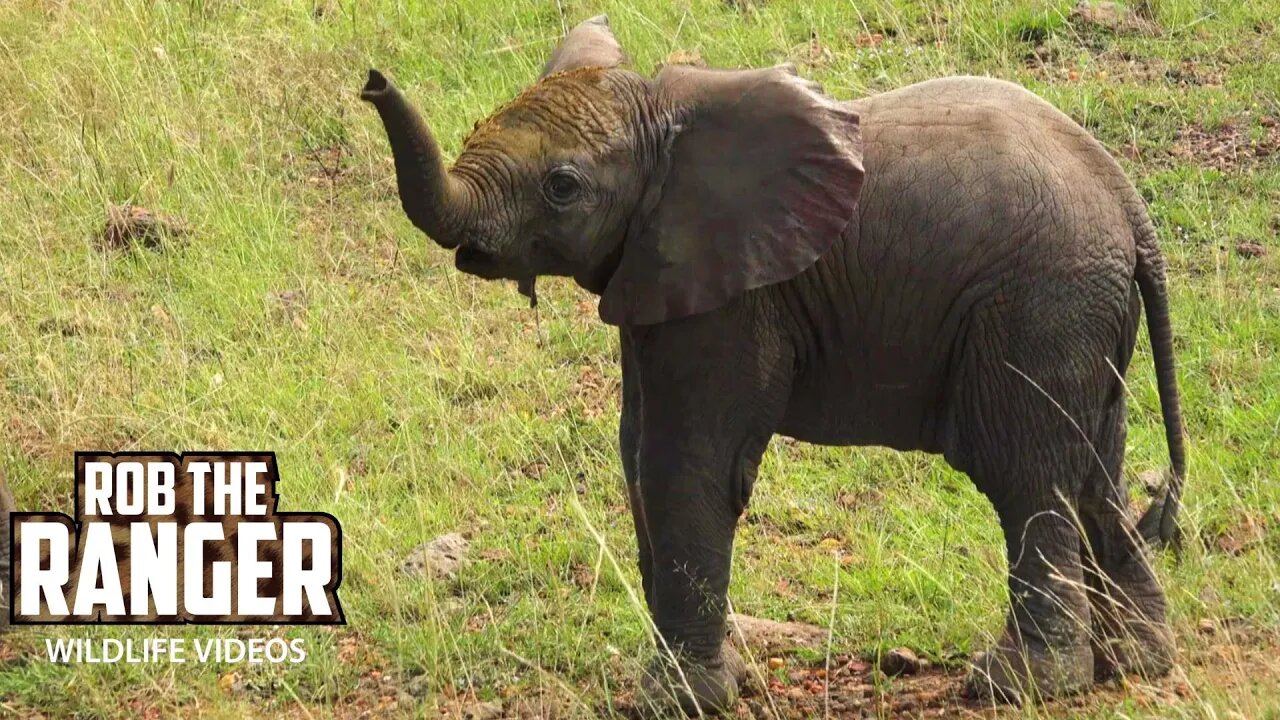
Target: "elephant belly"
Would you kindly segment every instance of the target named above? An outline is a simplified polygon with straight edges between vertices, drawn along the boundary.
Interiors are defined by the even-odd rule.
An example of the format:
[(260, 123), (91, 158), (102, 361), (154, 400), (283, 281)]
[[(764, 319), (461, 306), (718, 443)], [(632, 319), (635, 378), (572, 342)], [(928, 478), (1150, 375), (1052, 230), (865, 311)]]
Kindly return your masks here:
[(802, 441), (824, 445), (847, 446), (882, 446), (900, 450), (941, 451), (939, 424), (944, 416), (939, 380), (930, 368), (922, 368), (918, 356), (913, 358), (909, 349), (889, 347), (878, 349), (868, 357), (876, 368), (860, 367), (852, 363), (837, 363), (800, 374), (794, 381), (790, 401), (779, 432)]
[(902, 450), (941, 451), (950, 354), (969, 300), (967, 288), (941, 294), (929, 276), (923, 283), (903, 276), (886, 283), (873, 283), (857, 269), (851, 249), (857, 247), (857, 229), (851, 229), (812, 270), (776, 288), (775, 298), (784, 317), (808, 319), (790, 332), (797, 359), (788, 404), (778, 432), (802, 441), (834, 446), (882, 446)]

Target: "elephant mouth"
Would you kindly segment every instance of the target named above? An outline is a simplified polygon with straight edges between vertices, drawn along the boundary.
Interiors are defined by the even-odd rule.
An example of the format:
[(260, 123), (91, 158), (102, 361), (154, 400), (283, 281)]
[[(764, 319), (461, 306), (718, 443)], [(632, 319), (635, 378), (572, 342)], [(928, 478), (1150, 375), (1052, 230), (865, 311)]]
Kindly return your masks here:
[(623, 243), (618, 243), (597, 262), (576, 275), (575, 279), (581, 287), (597, 295), (602, 294), (620, 265), (623, 252)]
[(493, 255), (481, 250), (471, 247), (463, 247), (457, 250), (455, 257), (455, 266), (459, 271), (488, 280), (514, 277), (509, 273), (504, 271), (503, 264)]

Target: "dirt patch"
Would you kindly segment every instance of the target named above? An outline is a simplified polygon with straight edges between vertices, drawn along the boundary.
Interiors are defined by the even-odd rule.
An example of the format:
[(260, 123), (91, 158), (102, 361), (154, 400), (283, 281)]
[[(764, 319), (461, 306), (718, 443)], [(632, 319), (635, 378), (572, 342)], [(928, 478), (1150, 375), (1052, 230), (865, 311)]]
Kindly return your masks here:
[(120, 250), (142, 247), (149, 249), (159, 249), (166, 241), (181, 238), (190, 232), (189, 226), (183, 221), (156, 213), (145, 208), (126, 203), (122, 205), (109, 205), (106, 211), (107, 218), (99, 237), (103, 247)]
[(1209, 533), (1204, 538), (1207, 546), (1217, 552), (1228, 555), (1240, 555), (1265, 541), (1273, 524), (1273, 520), (1259, 513), (1246, 512), (1239, 515), (1232, 524), (1217, 532)]
[(1225, 77), (1224, 69), (1216, 65), (1185, 60), (1176, 64), (1157, 58), (1137, 58), (1125, 53), (1099, 55), (1099, 62), (1104, 65), (1112, 76), (1118, 79), (1127, 79), (1140, 83), (1164, 83), (1182, 88), (1195, 87), (1221, 87)]
[(264, 302), (272, 319), (278, 322), (289, 324), (300, 330), (306, 330), (306, 318), (308, 307), (308, 297), (305, 290), (297, 289), (278, 290), (265, 293)]
[[(28, 408), (14, 413), (0, 421), (0, 437), (4, 437), (15, 451), (28, 458), (45, 460), (54, 459), (61, 460), (70, 456), (77, 449), (87, 447), (110, 447), (124, 450), (134, 448), (143, 431), (136, 424), (125, 421), (114, 422), (103, 418), (78, 419), (72, 428), (61, 428), (49, 421), (47, 415), (33, 411)], [(58, 493), (51, 493), (49, 497), (56, 498), (52, 504), (61, 504), (65, 499)]]
[(1241, 240), (1235, 246), (1236, 255), (1247, 258), (1259, 258), (1264, 257), (1267, 253), (1267, 248), (1260, 243), (1245, 240)]
[(788, 54), (788, 60), (798, 66), (810, 71), (826, 67), (834, 61), (834, 53), (822, 40), (816, 31), (812, 31), (807, 41), (792, 47)]
[(1202, 125), (1189, 125), (1180, 131), (1177, 139), (1167, 153), (1172, 157), (1191, 160), (1202, 166), (1225, 172), (1233, 172), (1250, 169), (1264, 162), (1269, 162), (1280, 150), (1280, 125), (1260, 123), (1260, 131), (1254, 134), (1244, 120), (1233, 120), (1215, 128), (1208, 128)]
[(392, 159), (389, 153), (376, 155), (374, 164), (355, 162), (356, 153), (345, 139), (307, 143), (283, 152), (280, 156), (284, 172), (292, 190), (301, 193), (318, 193), (327, 202), (318, 202), (314, 199), (301, 203), (314, 218), (332, 218), (337, 216), (341, 198), (347, 193), (373, 193), (364, 197), (373, 197), (379, 200), (390, 200), (398, 197), (392, 167)]
[[(551, 720), (594, 716), (579, 698), (573, 697), (566, 688), (528, 688), (521, 692), (502, 693), (503, 698), (492, 700), (479, 700), (467, 694), (443, 698), (436, 705), (436, 715), (443, 720)], [(608, 717), (609, 713), (603, 710), (597, 716)]]
[(1135, 10), (1131, 11), (1117, 3), (1105, 1), (1092, 2), (1086, 0), (1077, 4), (1068, 15), (1068, 21), (1080, 31), (1096, 31), (1120, 34), (1130, 33), (1139, 34), (1154, 34), (1160, 30), (1154, 19), (1154, 15), (1148, 3), (1140, 2)]
[(1076, 82), (1084, 80), (1141, 85), (1160, 85), (1182, 89), (1196, 87), (1222, 87), (1226, 74), (1226, 67), (1213, 62), (1185, 60), (1175, 64), (1163, 58), (1138, 56), (1127, 50), (1104, 48), (1090, 52), (1092, 57), (1087, 64), (1078, 63), (1074, 44), (1070, 45), (1059, 39), (1050, 39), (1047, 43), (1035, 45), (1023, 57), (1023, 63), (1036, 78), (1048, 82)]
[[(844, 654), (804, 664), (795, 660), (760, 662), (740, 701), (726, 717), (745, 720), (810, 718), (904, 720), (911, 718), (1025, 718), (1029, 710), (962, 697), (965, 663), (949, 658), (942, 664), (922, 663), (916, 674), (889, 678), (870, 660), (853, 654)], [(1276, 706), (1269, 690), (1280, 681), (1280, 629), (1260, 625), (1243, 618), (1216, 618), (1183, 630), (1180, 663), (1169, 676), (1153, 683), (1133, 677), (1099, 683), (1091, 692), (1041, 705), (1034, 710), (1035, 717), (1112, 716), (1117, 708), (1140, 717), (1197, 716), (1208, 696), (1224, 696), (1241, 713), (1230, 717), (1266, 717)], [(338, 641), (342, 660), (365, 666), (354, 686), (334, 705), (293, 706), (283, 716), (355, 718), (393, 716), (504, 720), (561, 719), (585, 717), (638, 717), (632, 688), (614, 686), (609, 702), (594, 697), (544, 671), (529, 682), (496, 688), (483, 695), (448, 684), (436, 691), (429, 675), (401, 678), (382, 670), (386, 659), (374, 655), (363, 657), (362, 640), (347, 634)], [(609, 662), (609, 673), (623, 672), (620, 663)]]
[(737, 718), (802, 718), (827, 716), (845, 718), (898, 716), (909, 717), (952, 717), (971, 716), (986, 709), (985, 704), (960, 697), (962, 670), (928, 669), (909, 677), (888, 680), (869, 663), (855, 657), (842, 656), (834, 659), (829, 671), (825, 666), (775, 671), (767, 681), (767, 692), (751, 694), (739, 702), (736, 712)]
[(602, 416), (620, 394), (620, 384), (617, 379), (605, 376), (596, 366), (584, 365), (579, 368), (578, 378), (572, 385), (571, 392), (583, 416), (589, 419), (596, 419)]
[(284, 154), (288, 164), (295, 168), (298, 174), (305, 182), (320, 184), (335, 184), (348, 177), (351, 172), (351, 164), (348, 160), (352, 154), (345, 142), (335, 142), (330, 144), (304, 148)]
[[(962, 662), (941, 666), (924, 664), (915, 675), (888, 679), (873, 663), (859, 657), (846, 655), (833, 658), (829, 670), (825, 663), (774, 669), (766, 673), (767, 692), (749, 690), (734, 711), (737, 718), (797, 718), (820, 717), (845, 718), (926, 718), (1023, 717), (1020, 709), (962, 697), (961, 689), (966, 670)], [(1260, 688), (1272, 687), (1280, 670), (1280, 662), (1276, 661), (1277, 634), (1275, 630), (1217, 620), (1198, 633), (1198, 638), (1186, 643), (1181, 665), (1166, 678), (1152, 684), (1133, 677), (1098, 684), (1092, 692), (1042, 705), (1043, 714), (1052, 717), (1072, 717), (1127, 703), (1155, 714), (1159, 708), (1199, 702), (1201, 691), (1240, 688), (1243, 693), (1251, 683)]]
[(729, 8), (738, 12), (747, 17), (754, 18), (758, 15), (760, 8), (766, 4), (765, 0), (724, 0), (724, 4)]
[[(833, 656), (830, 662), (803, 663), (775, 658), (759, 664), (742, 698), (728, 717), (744, 719), (791, 718), (1015, 718), (1027, 716), (1023, 709), (964, 697), (961, 690), (968, 664), (951, 658), (939, 665), (922, 661), (901, 677), (889, 677), (872, 660), (847, 654)], [(1141, 709), (1140, 716), (1172, 716), (1180, 713), (1162, 713), (1160, 709), (1180, 706), (1197, 707), (1207, 692), (1227, 692), (1242, 709), (1270, 701), (1267, 695), (1250, 695), (1252, 690), (1273, 687), (1280, 670), (1276, 649), (1279, 638), (1275, 629), (1260, 627), (1245, 621), (1219, 620), (1203, 623), (1203, 627), (1179, 643), (1184, 648), (1180, 664), (1168, 677), (1152, 683), (1133, 676), (1101, 683), (1088, 693), (1042, 704), (1036, 716), (1065, 717), (1089, 715), (1122, 706)], [(618, 711), (635, 712), (626, 703), (629, 693), (622, 693)]]
[(1184, 60), (1180, 64), (1169, 66), (1163, 72), (1164, 79), (1170, 83), (1182, 87), (1222, 87), (1225, 76), (1224, 70), (1216, 66)]
[(667, 66), (682, 65), (701, 67), (706, 67), (706, 63), (702, 56), (696, 49), (690, 50), (680, 50), (678, 49), (668, 54), (664, 60), (659, 64), (659, 68)]

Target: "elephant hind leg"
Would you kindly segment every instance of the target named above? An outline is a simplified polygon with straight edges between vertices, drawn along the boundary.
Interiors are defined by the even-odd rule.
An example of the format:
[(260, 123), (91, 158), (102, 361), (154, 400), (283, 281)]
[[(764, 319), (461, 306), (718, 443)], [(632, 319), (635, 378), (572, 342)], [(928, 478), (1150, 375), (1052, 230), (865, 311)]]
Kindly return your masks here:
[(948, 460), (969, 475), (994, 506), (1005, 538), (1009, 572), (1009, 610), (1003, 632), (993, 649), (977, 660), (965, 687), (968, 694), (1016, 702), (1065, 696), (1087, 690), (1094, 680), (1092, 608), (1081, 560), (1082, 537), (1079, 500), (1096, 460), (1089, 443), (1099, 407), (1105, 407), (1104, 374), (1113, 372), (1099, 359), (1098, 340), (1078, 327), (1069, 332), (1029, 326), (1019, 333), (993, 321), (1008, 320), (993, 312), (972, 318), (951, 410)]
[[(1011, 411), (976, 421), (993, 439), (971, 445), (967, 471), (994, 506), (1005, 537), (1009, 574), (1008, 581), (1009, 609), (1003, 633), (994, 648), (977, 659), (965, 687), (969, 695), (1014, 702), (1060, 697), (1083, 691), (1093, 684), (1093, 654), (1090, 642), (1092, 613), (1080, 557), (1081, 539), (1077, 501), (1080, 482), (1085, 472), (1078, 441), (1073, 441), (1049, 418), (1020, 416)], [(1010, 385), (997, 395), (1015, 405), (1031, 401)]]
[(1093, 641), (1095, 676), (1100, 679), (1120, 674), (1137, 674), (1147, 678), (1161, 677), (1171, 669), (1175, 656), (1173, 637), (1168, 622), (1165, 596), (1144, 554), (1142, 541), (1127, 513), (1128, 497), (1122, 470), (1125, 437), (1124, 398), (1121, 394), (1102, 422), (1095, 445), (1106, 469), (1098, 468), (1086, 485), (1080, 503), (1081, 520), (1086, 532), (1081, 551), (1093, 614)]
[(1149, 679), (1164, 676), (1172, 667), (1176, 653), (1172, 632), (1168, 623), (1165, 597), (1141, 549), (1141, 542), (1133, 525), (1123, 514), (1106, 509), (1081, 509), (1089, 535), (1087, 545), (1082, 550), (1086, 558), (1086, 572), (1093, 615), (1093, 646), (1095, 677), (1101, 679), (1120, 674), (1136, 674)]
[(1044, 496), (1038, 498), (1010, 499), (996, 506), (1005, 535), (1009, 567), (1008, 587), (1010, 606), (1002, 635), (993, 648), (980, 656), (975, 662), (965, 687), (967, 694), (1017, 703), (1070, 695), (1087, 689), (1093, 682), (1093, 654), (1089, 639), (1092, 617), (1079, 556), (1079, 535), (1074, 500)]

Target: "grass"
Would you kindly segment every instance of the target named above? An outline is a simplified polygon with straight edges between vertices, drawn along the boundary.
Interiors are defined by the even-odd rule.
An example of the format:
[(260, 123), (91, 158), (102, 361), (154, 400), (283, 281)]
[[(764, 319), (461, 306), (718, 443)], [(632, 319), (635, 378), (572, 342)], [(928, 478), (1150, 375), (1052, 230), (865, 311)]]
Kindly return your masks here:
[[(1095, 717), (1276, 717), (1280, 676), (1266, 660), (1280, 616), (1280, 246), (1280, 153), (1255, 158), (1247, 145), (1213, 155), (1227, 128), (1264, 144), (1280, 111), (1280, 46), (1274, 1), (1151, 2), (1156, 30), (1109, 32), (1070, 21), (1070, 2), (1001, 2), (625, 0), (403, 2), (185, 0), (0, 3), (0, 464), (23, 509), (66, 509), (73, 449), (272, 449), (279, 453), (284, 510), (327, 510), (345, 526), (344, 628), (163, 628), (156, 635), (285, 635), (307, 639), (310, 659), (300, 666), (56, 666), (41, 659), (44, 636), (147, 636), (152, 630), (24, 631), (10, 636), (0, 656), (0, 713), (57, 717), (417, 715), (471, 698), (553, 702), (562, 714), (586, 716), (607, 708), (650, 650), (643, 619), (627, 590), (638, 580), (615, 446), (619, 375), (616, 337), (596, 319), (593, 299), (566, 281), (544, 281), (537, 313), (511, 287), (463, 277), (400, 214), (389, 155), (377, 116), (355, 98), (367, 66), (388, 70), (427, 114), (450, 155), (472, 124), (532, 80), (565, 26), (602, 10), (642, 72), (678, 51), (726, 68), (791, 61), (842, 99), (952, 73), (988, 74), (1024, 83), (1084, 124), (1114, 152), (1149, 202), (1167, 258), (1191, 466), (1183, 522), (1189, 541), (1182, 559), (1158, 558), (1184, 656), (1174, 693), (1134, 682), (1072, 707), (1008, 711), (1025, 716), (1079, 712)], [(1000, 626), (1004, 600), (1002, 544), (992, 511), (964, 477), (932, 457), (873, 449), (828, 449), (774, 441), (739, 539), (731, 598), (739, 611), (830, 626), (836, 650), (869, 656), (904, 644), (939, 662), (983, 648)], [(1129, 475), (1168, 465), (1145, 336), (1130, 371)], [(105, 250), (98, 240), (107, 205), (128, 202), (183, 218), (193, 232), (156, 250)], [(470, 536), (473, 561), (454, 582), (409, 578), (399, 567), (413, 547), (451, 530)], [(1234, 248), (1247, 239), (1270, 252), (1245, 258)]]

